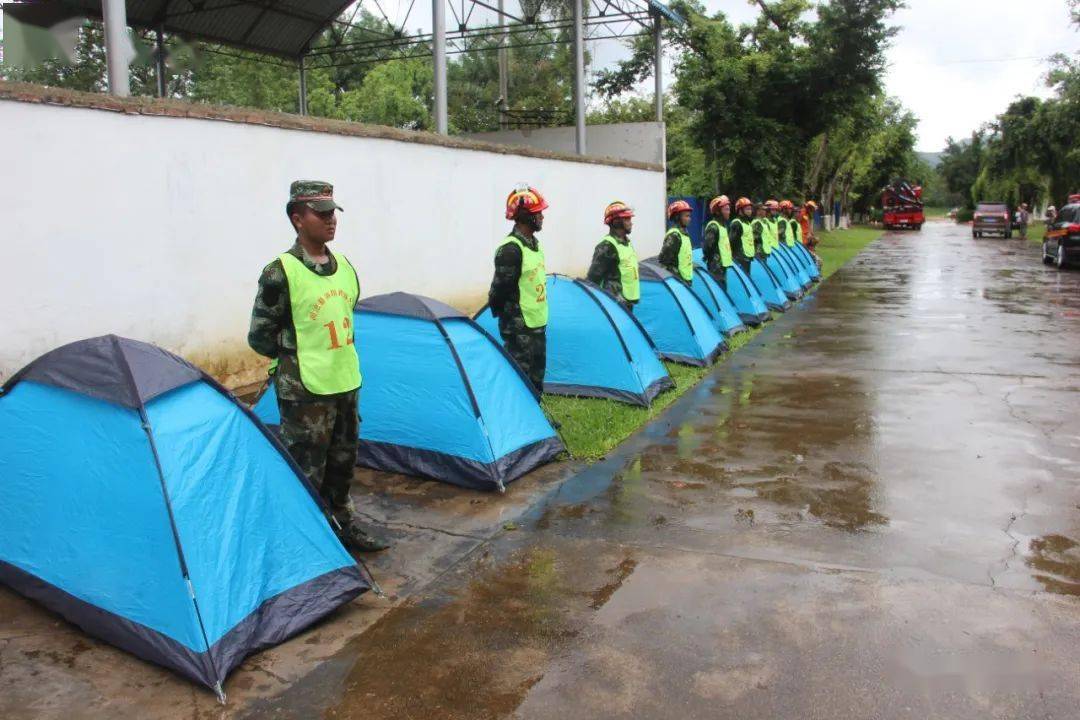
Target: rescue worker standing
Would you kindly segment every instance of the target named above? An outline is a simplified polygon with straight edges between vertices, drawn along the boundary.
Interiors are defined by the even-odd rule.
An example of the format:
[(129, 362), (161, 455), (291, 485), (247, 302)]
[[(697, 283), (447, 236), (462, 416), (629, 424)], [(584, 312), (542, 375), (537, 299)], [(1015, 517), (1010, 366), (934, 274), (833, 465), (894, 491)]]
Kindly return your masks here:
[(345, 255), (332, 253), (327, 246), (336, 236), (337, 216), (332, 184), (320, 181), (293, 181), (285, 210), (296, 234), (295, 244), (263, 269), (252, 314), (247, 343), (258, 353), (272, 359), (270, 371), (278, 399), (281, 422), (280, 437), (289, 453), (331, 509), (339, 527), (335, 530), (344, 544), (354, 550), (377, 551), (389, 545), (368, 533), (359, 521), (348, 491), (356, 461), (359, 431), (358, 390), (362, 382), (352, 326), (353, 309), (360, 292), (357, 274)]
[(765, 222), (764, 227), (766, 244), (766, 255), (770, 254), (779, 247), (779, 224), (777, 214), (779, 208), (779, 204), (776, 200), (770, 199), (765, 202)]
[(817, 208), (816, 203), (811, 200), (807, 200), (797, 214), (797, 218), (801, 231), (801, 240), (813, 257), (820, 271), (823, 264), (820, 258), (816, 253), (814, 249), (818, 243), (814, 229), (814, 214)]
[(764, 261), (772, 251), (769, 235), (770, 230), (767, 218), (767, 208), (765, 203), (762, 202), (755, 205), (754, 219), (750, 222), (751, 232), (757, 257)]
[(715, 198), (709, 203), (710, 219), (704, 230), (704, 236), (702, 245), (704, 258), (707, 270), (721, 287), (726, 291), (726, 270), (733, 265), (734, 259), (728, 231), (728, 226), (731, 213), (731, 204), (729, 199), (725, 194)]
[(632, 227), (633, 210), (622, 201), (616, 201), (605, 207), (604, 222), (609, 228), (609, 233), (596, 246), (590, 267), (586, 278), (613, 296), (630, 313), (640, 299), (640, 288), (638, 258), (636, 252), (630, 242)]
[(756, 254), (754, 236), (751, 219), (754, 210), (752, 201), (747, 198), (743, 197), (737, 200), (735, 207), (736, 217), (731, 222), (728, 229), (729, 239), (733, 253), (734, 259), (747, 275), (750, 271), (750, 265)]
[(492, 313), (498, 320), (500, 333), (507, 351), (519, 365), (538, 392), (542, 392), (546, 366), (546, 329), (548, 322), (545, 257), (536, 235), (542, 228), (547, 202), (535, 188), (520, 186), (510, 193), (506, 201), (505, 218), (514, 222), (511, 232), (495, 251), (494, 274), (488, 298)]
[(686, 201), (678, 200), (670, 204), (667, 212), (668, 218), (673, 224), (666, 233), (658, 259), (660, 265), (669, 271), (687, 285), (693, 284), (693, 254), (692, 241), (686, 230), (690, 223), (692, 215), (692, 208)]
[(784, 200), (779, 203), (780, 216), (777, 223), (778, 241), (783, 244), (789, 247), (794, 247), (796, 243), (801, 242), (800, 239), (801, 230), (799, 224), (793, 217), (794, 209), (793, 203), (789, 200)]

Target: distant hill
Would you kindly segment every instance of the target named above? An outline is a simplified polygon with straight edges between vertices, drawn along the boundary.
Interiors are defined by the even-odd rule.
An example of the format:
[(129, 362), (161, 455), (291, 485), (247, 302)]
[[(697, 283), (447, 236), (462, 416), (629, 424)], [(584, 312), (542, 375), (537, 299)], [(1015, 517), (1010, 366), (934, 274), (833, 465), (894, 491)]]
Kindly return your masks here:
[(935, 169), (940, 165), (942, 156), (945, 153), (939, 152), (925, 152), (917, 151), (916, 154), (919, 159), (927, 163), (930, 167)]

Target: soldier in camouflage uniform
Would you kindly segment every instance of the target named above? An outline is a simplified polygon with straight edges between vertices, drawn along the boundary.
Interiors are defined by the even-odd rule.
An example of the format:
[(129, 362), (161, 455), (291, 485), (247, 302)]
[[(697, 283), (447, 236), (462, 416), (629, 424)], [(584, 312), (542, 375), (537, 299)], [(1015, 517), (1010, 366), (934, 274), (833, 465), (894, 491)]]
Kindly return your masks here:
[(546, 364), (546, 330), (548, 315), (546, 295), (546, 272), (543, 252), (535, 234), (541, 230), (547, 203), (536, 189), (522, 185), (507, 197), (505, 217), (515, 222), (510, 234), (497, 249), (494, 262), (494, 275), (489, 291), (489, 305), (493, 314), (498, 320), (500, 333), (507, 351), (515, 360), (538, 391), (542, 393)]
[(348, 492), (356, 459), (359, 430), (358, 389), (361, 381), (352, 332), (352, 308), (360, 291), (355, 271), (344, 255), (335, 255), (325, 246), (335, 238), (337, 222), (332, 184), (316, 181), (292, 182), (286, 210), (297, 236), (295, 244), (261, 271), (247, 342), (256, 352), (272, 359), (270, 370), (278, 399), (281, 420), (280, 435), (287, 450), (333, 511), (343, 543), (357, 551), (383, 550), (388, 544), (368, 533), (358, 520)]
[(597, 244), (589, 270), (587, 274), (587, 279), (607, 292), (629, 312), (633, 312), (633, 308), (640, 301), (640, 293), (638, 259), (629, 237), (632, 227), (633, 210), (623, 202), (617, 201), (610, 204), (605, 208), (604, 221), (609, 228), (609, 234)]

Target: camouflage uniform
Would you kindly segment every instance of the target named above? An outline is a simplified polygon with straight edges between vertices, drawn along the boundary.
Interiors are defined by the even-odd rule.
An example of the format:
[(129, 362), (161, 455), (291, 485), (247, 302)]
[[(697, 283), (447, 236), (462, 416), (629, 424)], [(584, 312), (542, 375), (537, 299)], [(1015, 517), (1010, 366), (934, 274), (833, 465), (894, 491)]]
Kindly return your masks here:
[[(546, 327), (530, 328), (525, 325), (519, 302), (519, 284), (522, 260), (521, 250), (514, 243), (507, 243), (500, 247), (495, 257), (493, 278), (489, 292), (489, 305), (493, 314), (498, 320), (500, 334), (508, 352), (539, 392), (543, 392), (543, 384), (546, 368)], [(527, 238), (513, 230), (511, 234), (532, 251), (538, 248), (537, 238)]]
[[(356, 456), (359, 426), (357, 391), (328, 396), (314, 395), (301, 382), (297, 353), (296, 334), (292, 324), (288, 282), (280, 259), (276, 259), (263, 269), (254, 305), (248, 337), (249, 345), (260, 354), (278, 361), (272, 377), (278, 398), (281, 418), (280, 436), (286, 448), (313, 485), (334, 510), (345, 509)], [(329, 261), (323, 265), (314, 262), (297, 242), (287, 252), (298, 258), (312, 272), (325, 276), (337, 271), (337, 259), (328, 251)]]
[[(618, 250), (609, 242), (602, 240), (595, 249), (591, 264), (587, 274), (587, 279), (608, 293), (628, 311), (633, 313), (633, 308), (637, 301), (630, 301), (624, 298), (620, 272)], [(619, 238), (612, 234), (617, 241), (625, 245), (629, 244), (629, 238)]]
[[(719, 235), (711, 224), (707, 224), (703, 233), (702, 251), (707, 270), (720, 287), (726, 291), (726, 269), (721, 263), (719, 245)], [(725, 221), (721, 216), (715, 216), (710, 219), (723, 225)]]
[[(248, 334), (248, 344), (259, 354), (276, 360), (272, 378), (278, 399), (281, 422), (279, 434), (284, 445), (301, 470), (331, 508), (341, 527), (341, 540), (357, 549), (380, 549), (386, 545), (368, 535), (355, 520), (349, 492), (356, 459), (359, 433), (358, 390), (329, 395), (317, 395), (309, 391), (302, 382), (297, 354), (297, 335), (293, 324), (288, 280), (281, 259), (276, 258), (264, 268), (260, 277)], [(287, 252), (301, 261), (306, 268), (321, 276), (330, 276), (338, 270), (338, 262), (333, 253), (327, 250), (328, 261), (322, 264), (315, 262), (297, 241)], [(290, 191), (290, 204), (312, 196), (332, 196), (332, 186), (325, 182), (294, 182)], [(320, 199), (307, 203), (315, 210), (341, 209), (332, 200)]]

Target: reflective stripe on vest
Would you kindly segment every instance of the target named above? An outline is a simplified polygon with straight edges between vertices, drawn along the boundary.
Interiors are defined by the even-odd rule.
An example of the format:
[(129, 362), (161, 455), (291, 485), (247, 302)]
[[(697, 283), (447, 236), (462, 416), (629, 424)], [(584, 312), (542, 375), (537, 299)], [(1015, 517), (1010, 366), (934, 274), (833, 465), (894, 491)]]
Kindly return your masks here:
[(526, 246), (517, 238), (511, 235), (500, 244), (499, 248), (509, 243), (517, 245), (521, 251), (522, 256), (519, 283), (519, 303), (525, 325), (530, 328), (547, 327), (549, 312), (546, 294), (546, 271), (544, 254), (537, 244), (537, 250), (533, 250)]
[(677, 270), (679, 275), (685, 282), (690, 283), (693, 281), (693, 251), (691, 238), (678, 227), (674, 227), (668, 230), (667, 236), (677, 232), (680, 239)]
[(336, 255), (337, 269), (332, 275), (322, 276), (309, 269), (303, 262), (290, 253), (283, 253), (279, 258), (283, 266), (288, 285), (292, 317), (297, 343), (297, 357), (302, 384), (314, 395), (330, 395), (356, 390), (362, 383), (358, 354), (354, 345), (353, 311), (359, 295), (359, 285), (355, 269), (343, 255)]
[(752, 224), (744, 219), (745, 218), (736, 218), (735, 222), (739, 223), (742, 229), (740, 240), (743, 254), (748, 259), (755, 257), (755, 251)]
[(619, 270), (623, 297), (630, 302), (637, 302), (640, 298), (639, 263), (637, 253), (628, 240), (625, 244), (618, 241), (615, 237), (609, 235), (602, 239), (615, 247), (619, 260)]
[(710, 220), (706, 226), (706, 230), (713, 226), (717, 235), (717, 244), (721, 267), (729, 267), (733, 265), (733, 256), (730, 241), (727, 230), (718, 220)]

